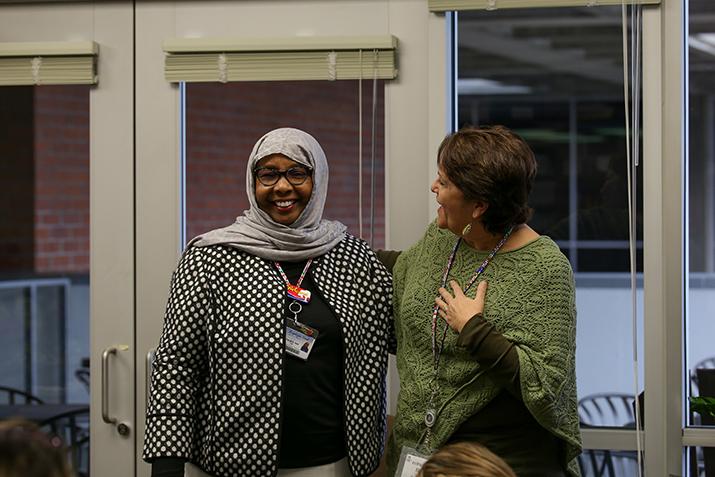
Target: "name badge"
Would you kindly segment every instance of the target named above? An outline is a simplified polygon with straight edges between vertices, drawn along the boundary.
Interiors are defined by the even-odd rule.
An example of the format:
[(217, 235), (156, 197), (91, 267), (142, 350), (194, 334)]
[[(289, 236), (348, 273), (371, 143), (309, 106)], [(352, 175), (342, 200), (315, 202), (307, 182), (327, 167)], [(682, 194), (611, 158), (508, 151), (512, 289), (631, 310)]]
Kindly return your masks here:
[(287, 295), (291, 298), (305, 304), (309, 303), (311, 296), (311, 292), (296, 285), (291, 284), (287, 284)]
[(290, 355), (303, 360), (307, 360), (311, 352), (316, 339), (319, 333), (318, 330), (297, 322), (292, 319), (288, 318), (286, 328), (286, 352)]
[(416, 477), (424, 464), (429, 458), (429, 456), (422, 453), (411, 447), (403, 446), (401, 452), (396, 474), (394, 475), (397, 477)]

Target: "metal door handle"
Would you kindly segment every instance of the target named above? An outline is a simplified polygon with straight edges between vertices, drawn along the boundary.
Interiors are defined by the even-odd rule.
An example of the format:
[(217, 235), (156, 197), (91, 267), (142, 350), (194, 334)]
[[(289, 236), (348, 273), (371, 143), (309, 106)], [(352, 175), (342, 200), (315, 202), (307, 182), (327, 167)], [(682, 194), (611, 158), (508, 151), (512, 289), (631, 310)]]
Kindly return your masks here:
[(125, 351), (130, 348), (126, 345), (117, 345), (115, 346), (111, 346), (105, 349), (102, 354), (101, 393), (101, 404), (102, 418), (105, 423), (116, 425), (118, 431), (121, 435), (126, 437), (129, 433), (129, 425), (125, 422), (119, 423), (118, 419), (114, 418), (109, 415), (109, 356), (116, 354), (117, 351)]

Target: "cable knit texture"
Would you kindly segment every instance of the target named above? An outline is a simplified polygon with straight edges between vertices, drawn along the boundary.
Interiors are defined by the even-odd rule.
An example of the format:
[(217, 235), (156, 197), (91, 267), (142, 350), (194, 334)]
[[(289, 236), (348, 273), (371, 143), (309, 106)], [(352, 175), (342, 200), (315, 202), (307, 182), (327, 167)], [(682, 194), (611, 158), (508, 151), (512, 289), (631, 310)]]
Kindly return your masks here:
[[(569, 262), (550, 238), (543, 236), (518, 249), (497, 253), (480, 279), (489, 281), (484, 316), (498, 331), (515, 344), (519, 356), (521, 393), (526, 406), (539, 423), (565, 443), (563, 457), (571, 475), (579, 475), (576, 458), (581, 449), (576, 392), (575, 363), (576, 315), (573, 276)], [(424, 414), (430, 395), (429, 384), (433, 376), (431, 341), (431, 311), (444, 268), (457, 237), (431, 223), (423, 239), (399, 257), (394, 269), (394, 305), (396, 336), (398, 341), (397, 364), (400, 377), (400, 388), (395, 426), (388, 446), (388, 464), (394, 473), (402, 445), (414, 445), (425, 436)], [(433, 449), (443, 445), (460, 424), (479, 411), (502, 390), (469, 354), (467, 349), (457, 346), (458, 334), (448, 331), (440, 366), (435, 406), (438, 416), (430, 443)], [(461, 244), (449, 277), (464, 286), (488, 254)], [(473, 287), (468, 293), (472, 297), (476, 291)], [(440, 319), (439, 330), (446, 324)]]

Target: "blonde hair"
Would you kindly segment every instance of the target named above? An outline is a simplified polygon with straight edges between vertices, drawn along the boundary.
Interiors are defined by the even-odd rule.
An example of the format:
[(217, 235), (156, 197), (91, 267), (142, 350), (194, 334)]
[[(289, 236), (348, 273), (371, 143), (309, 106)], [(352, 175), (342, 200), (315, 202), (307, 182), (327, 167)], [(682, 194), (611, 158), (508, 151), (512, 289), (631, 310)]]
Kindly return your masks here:
[(419, 472), (418, 477), (516, 477), (516, 475), (506, 462), (480, 444), (468, 442), (460, 442), (445, 446), (430, 457)]
[(21, 419), (11, 419), (0, 423), (0, 477), (73, 477), (68, 460), (66, 449), (59, 437), (46, 434), (35, 424)]

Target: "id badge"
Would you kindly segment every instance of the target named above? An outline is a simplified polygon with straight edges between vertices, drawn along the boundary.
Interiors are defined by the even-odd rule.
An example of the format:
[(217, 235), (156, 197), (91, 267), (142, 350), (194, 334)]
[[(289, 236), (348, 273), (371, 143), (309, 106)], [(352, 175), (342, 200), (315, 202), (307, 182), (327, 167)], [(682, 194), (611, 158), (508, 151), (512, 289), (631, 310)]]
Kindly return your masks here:
[(398, 477), (416, 477), (425, 462), (429, 459), (430, 456), (418, 451), (414, 448), (407, 446), (403, 446), (401, 450), (400, 456), (397, 469), (395, 476)]
[(288, 354), (303, 360), (307, 360), (311, 352), (316, 339), (319, 333), (318, 330), (288, 318), (286, 328), (286, 350)]
[(304, 304), (308, 304), (311, 298), (311, 292), (296, 285), (291, 284), (287, 284), (287, 296)]

